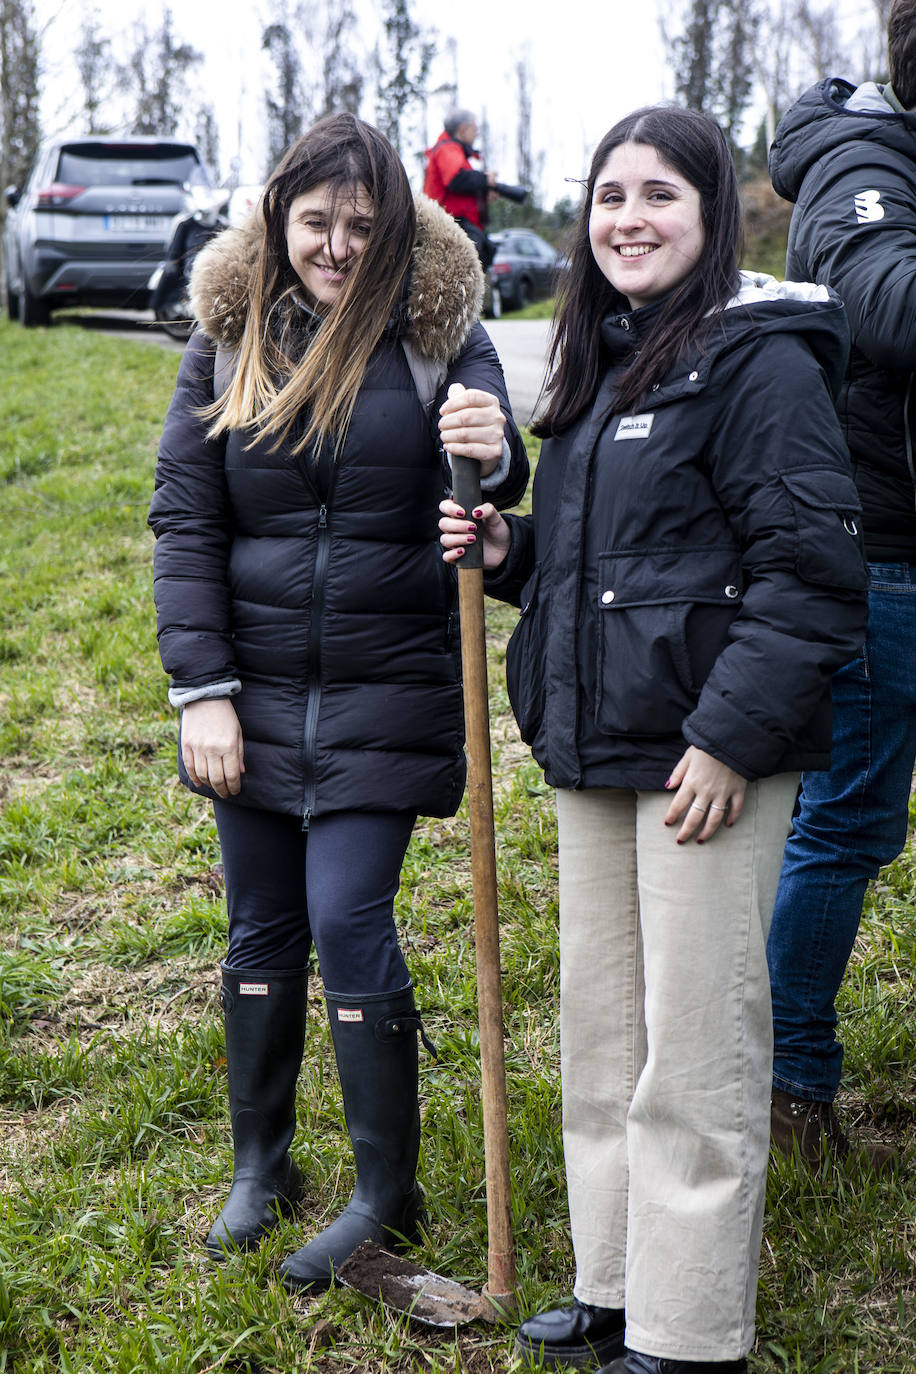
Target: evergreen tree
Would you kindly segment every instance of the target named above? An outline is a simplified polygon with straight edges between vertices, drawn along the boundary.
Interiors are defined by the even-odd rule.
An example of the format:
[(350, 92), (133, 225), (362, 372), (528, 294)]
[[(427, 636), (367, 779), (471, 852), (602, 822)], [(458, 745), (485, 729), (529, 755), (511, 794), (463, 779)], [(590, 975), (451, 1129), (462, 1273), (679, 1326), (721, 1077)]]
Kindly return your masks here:
[(673, 37), (663, 34), (672, 57), (676, 97), (688, 108), (710, 115), (721, 124), (740, 162), (738, 135), (752, 96), (754, 50), (758, 21), (752, 0), (689, 0), (681, 33)]

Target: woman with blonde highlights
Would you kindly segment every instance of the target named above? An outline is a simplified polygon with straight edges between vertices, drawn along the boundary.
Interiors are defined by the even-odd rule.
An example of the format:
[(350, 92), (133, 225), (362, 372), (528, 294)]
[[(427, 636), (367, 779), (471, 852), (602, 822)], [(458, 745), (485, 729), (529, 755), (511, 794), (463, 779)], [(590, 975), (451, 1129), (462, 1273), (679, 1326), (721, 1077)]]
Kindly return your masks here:
[(477, 319), (484, 287), (474, 247), (437, 205), (413, 197), (396, 151), (380, 133), (351, 115), (322, 119), (291, 148), (272, 176), (252, 221), (215, 239), (195, 264), (191, 296), (200, 326), (188, 345), (161, 441), (150, 521), (156, 534), (155, 583), (161, 655), (181, 717), (179, 772), (184, 784), (213, 802), (226, 879), (230, 938), (221, 981), (234, 1161), (231, 1192), (206, 1241), (211, 1256), (253, 1248), (302, 1195), (303, 1177), (290, 1152), (305, 1028), (307, 967), (313, 944), (318, 957), (357, 1174), (355, 1192), (340, 1216), (283, 1263), (289, 1288), (325, 1288), (342, 1261), (366, 1238), (392, 1243), (416, 1238), (423, 1211), (416, 1173), (419, 1138), (417, 1033), (423, 1031), (392, 914), (401, 866), (417, 815), (451, 816), (460, 804), (465, 778), (454, 572), (443, 566), (435, 540), (437, 505), (449, 483), (444, 450), (478, 459), (488, 500), (504, 507), (524, 493), (528, 463), (510, 412), (498, 358)]

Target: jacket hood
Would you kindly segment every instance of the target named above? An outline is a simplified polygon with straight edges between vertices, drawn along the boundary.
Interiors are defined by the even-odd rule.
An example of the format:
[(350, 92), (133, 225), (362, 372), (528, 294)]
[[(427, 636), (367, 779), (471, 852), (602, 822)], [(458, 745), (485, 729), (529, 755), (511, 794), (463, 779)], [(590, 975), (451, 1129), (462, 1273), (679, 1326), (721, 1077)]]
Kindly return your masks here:
[(916, 113), (895, 111), (882, 94), (883, 88), (872, 81), (856, 88), (841, 78), (829, 78), (809, 89), (787, 112), (779, 123), (769, 155), (769, 170), (774, 187), (779, 195), (794, 203), (797, 199), (806, 174), (814, 162), (852, 142), (869, 142), (916, 163)]
[[(483, 274), (474, 244), (453, 219), (437, 204), (423, 195), (417, 197), (417, 236), (412, 259), (402, 330), (420, 354), (447, 365), (459, 354), (481, 310), (484, 287)], [(190, 280), (190, 297), (193, 313), (204, 334), (217, 344), (233, 349), (240, 342), (246, 319), (255, 264), (264, 229), (261, 213), (257, 209), (241, 227), (224, 231), (203, 248), (195, 260)]]
[[(839, 297), (826, 286), (804, 282), (780, 281), (767, 274), (741, 270), (738, 291), (719, 315), (712, 330), (680, 360), (659, 389), (656, 401), (675, 399), (682, 394), (699, 391), (707, 384), (717, 360), (768, 333), (801, 333), (824, 372), (834, 397), (838, 395), (845, 373), (849, 347), (849, 330), (845, 309)], [(602, 325), (603, 338), (613, 357), (620, 358), (624, 352), (638, 347), (664, 306), (664, 299), (623, 315), (608, 315)]]

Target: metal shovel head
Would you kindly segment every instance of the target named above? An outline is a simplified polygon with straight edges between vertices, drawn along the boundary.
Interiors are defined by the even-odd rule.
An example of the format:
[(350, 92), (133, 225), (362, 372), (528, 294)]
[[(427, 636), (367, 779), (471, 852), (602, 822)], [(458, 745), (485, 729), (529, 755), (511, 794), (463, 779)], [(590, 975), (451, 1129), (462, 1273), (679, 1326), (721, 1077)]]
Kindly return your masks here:
[(478, 1320), (497, 1322), (498, 1314), (493, 1305), (482, 1295), (432, 1271), (417, 1266), (371, 1241), (364, 1241), (336, 1271), (336, 1278), (345, 1285), (367, 1297), (403, 1312), (416, 1321), (435, 1327), (450, 1327)]

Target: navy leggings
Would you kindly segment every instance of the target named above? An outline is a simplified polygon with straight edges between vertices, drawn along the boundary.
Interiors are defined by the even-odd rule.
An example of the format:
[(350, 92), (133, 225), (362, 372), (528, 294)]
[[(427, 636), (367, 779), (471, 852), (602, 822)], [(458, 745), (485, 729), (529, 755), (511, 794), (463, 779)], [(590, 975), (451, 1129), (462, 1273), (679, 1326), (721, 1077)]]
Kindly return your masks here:
[(306, 833), (298, 817), (213, 801), (224, 866), (229, 924), (229, 944), (226, 962), (230, 968), (302, 969), (314, 943), (326, 992), (341, 994), (389, 993), (402, 989), (411, 981), (398, 941), (393, 912), (402, 864), (416, 817), (414, 813), (338, 812), (312, 819)]

